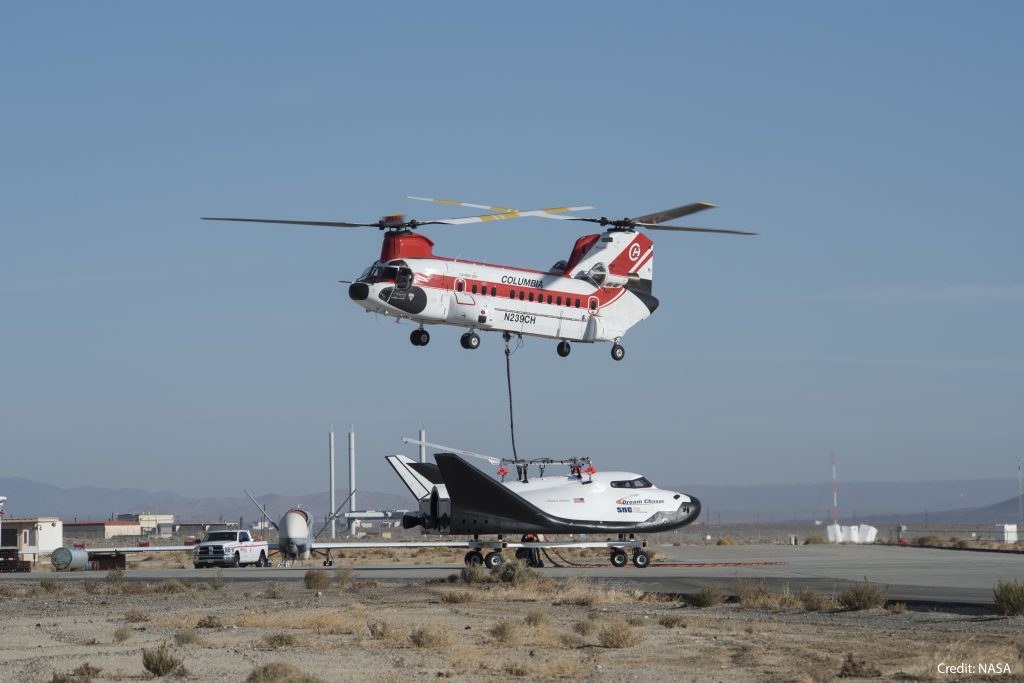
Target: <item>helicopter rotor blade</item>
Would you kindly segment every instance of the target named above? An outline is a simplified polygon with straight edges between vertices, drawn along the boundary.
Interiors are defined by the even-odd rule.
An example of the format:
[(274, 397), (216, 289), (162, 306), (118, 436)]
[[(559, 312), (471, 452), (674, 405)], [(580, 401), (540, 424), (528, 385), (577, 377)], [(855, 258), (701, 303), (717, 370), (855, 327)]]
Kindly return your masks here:
[[(414, 200), (435, 203), (496, 211), (505, 214), (514, 214), (530, 216), (537, 215), (537, 211), (554, 214), (593, 209), (593, 206), (564, 207), (557, 207), (526, 211), (508, 207), (495, 206), (463, 202), (454, 200), (408, 196), (405, 198)], [(481, 217), (486, 220), (488, 217)]]
[(367, 227), (379, 227), (377, 223), (360, 223), (292, 220), (266, 219), (224, 217), (202, 217), (201, 220), (244, 222), (297, 225), (302, 225), (322, 227), (342, 227), (346, 228)]
[(688, 215), (716, 207), (714, 204), (703, 202), (697, 202), (662, 211), (649, 214), (631, 219), (638, 224), (655, 224), (664, 222), (679, 217)]
[(664, 225), (654, 225), (643, 223), (637, 223), (637, 226), (650, 230), (680, 231), (687, 232), (713, 233), (722, 234), (729, 234), (751, 236), (757, 235), (759, 233), (734, 230), (722, 229), (715, 229), (695, 227)]

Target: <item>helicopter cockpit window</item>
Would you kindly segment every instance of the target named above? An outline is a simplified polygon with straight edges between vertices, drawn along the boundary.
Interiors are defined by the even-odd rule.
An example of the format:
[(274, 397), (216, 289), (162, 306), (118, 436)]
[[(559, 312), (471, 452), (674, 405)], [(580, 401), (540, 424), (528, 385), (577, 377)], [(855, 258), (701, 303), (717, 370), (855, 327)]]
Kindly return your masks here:
[(397, 275), (395, 279), (396, 287), (399, 291), (405, 291), (412, 285), (413, 279), (413, 275), (412, 270), (406, 267), (402, 267), (397, 269)]
[(623, 480), (610, 482), (610, 486), (613, 488), (649, 488), (653, 486), (651, 482), (644, 477), (640, 477), (633, 480)]

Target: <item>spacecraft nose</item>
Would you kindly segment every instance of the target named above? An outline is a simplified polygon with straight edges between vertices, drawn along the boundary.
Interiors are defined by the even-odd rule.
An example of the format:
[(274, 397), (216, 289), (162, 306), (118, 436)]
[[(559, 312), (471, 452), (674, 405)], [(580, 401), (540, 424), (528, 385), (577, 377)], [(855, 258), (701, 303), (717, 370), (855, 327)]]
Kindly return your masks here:
[(362, 301), (367, 299), (369, 295), (369, 287), (366, 283), (356, 282), (350, 285), (348, 292), (351, 299), (355, 301)]

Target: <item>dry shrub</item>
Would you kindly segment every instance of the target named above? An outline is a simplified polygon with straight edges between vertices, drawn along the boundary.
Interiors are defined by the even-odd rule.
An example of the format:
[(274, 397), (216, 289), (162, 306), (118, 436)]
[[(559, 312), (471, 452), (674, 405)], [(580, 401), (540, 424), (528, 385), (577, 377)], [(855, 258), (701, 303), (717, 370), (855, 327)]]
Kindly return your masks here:
[(1007, 616), (1024, 616), (1024, 583), (1018, 580), (1010, 581), (1003, 581), (999, 580), (993, 591), (995, 606), (998, 613)]
[(180, 646), (193, 645), (203, 645), (205, 642), (201, 636), (194, 631), (190, 630), (183, 630), (175, 632), (174, 636), (174, 642)]
[(131, 637), (133, 632), (132, 629), (126, 626), (118, 626), (113, 632), (113, 642), (119, 644), (125, 642)]
[(737, 543), (734, 538), (728, 537), (722, 537), (717, 540), (716, 545), (721, 546), (729, 546), (736, 545)]
[(691, 605), (695, 607), (703, 608), (715, 606), (721, 604), (725, 599), (725, 595), (721, 588), (718, 584), (710, 584), (703, 587), (695, 594), (686, 597), (686, 601)]
[(883, 591), (866, 580), (861, 583), (855, 584), (848, 589), (841, 592), (837, 597), (838, 602), (846, 609), (855, 611), (882, 607), (885, 603), (885, 596)]
[(322, 590), (328, 588), (330, 584), (330, 579), (327, 573), (321, 569), (311, 569), (306, 572), (303, 579), (303, 582), (306, 589), (311, 589)]
[(21, 593), (16, 586), (0, 583), (0, 598), (4, 599), (9, 598), (17, 597), (21, 596)]
[(539, 577), (535, 569), (520, 560), (516, 560), (504, 563), (491, 571), (491, 575), (501, 582), (515, 586), (519, 586), (530, 583), (536, 582)]
[(741, 605), (745, 607), (759, 609), (788, 609), (800, 606), (800, 599), (791, 593), (788, 585), (779, 593), (772, 592), (764, 581), (752, 581), (741, 579), (736, 579), (733, 585), (733, 589), (737, 596)]
[(642, 615), (632, 615), (626, 618), (626, 622), (631, 626), (635, 626), (636, 627), (645, 625), (646, 617)]
[(572, 649), (578, 648), (583, 644), (584, 640), (578, 635), (574, 633), (562, 633), (559, 637), (559, 641), (562, 646)]
[(197, 628), (212, 629), (217, 629), (222, 628), (222, 624), (216, 616), (209, 614), (198, 620), (195, 627)]
[(861, 662), (855, 661), (852, 653), (848, 653), (838, 674), (839, 678), (878, 678), (882, 675), (880, 670), (862, 661)]
[(219, 591), (225, 586), (225, 580), (223, 576), (223, 572), (221, 569), (217, 569), (213, 576), (210, 579), (208, 583), (211, 589)]
[(284, 633), (277, 633), (264, 636), (262, 640), (264, 646), (269, 649), (276, 650), (296, 647), (298, 643), (298, 638), (292, 634)]
[(169, 594), (177, 594), (187, 592), (190, 588), (189, 584), (177, 579), (170, 579), (154, 587), (154, 591), (158, 593)]
[(591, 607), (606, 604), (617, 604), (630, 601), (632, 597), (623, 591), (615, 589), (609, 589), (581, 579), (571, 579), (558, 586), (557, 597), (553, 604), (558, 605), (580, 606)]
[(460, 604), (478, 601), (478, 595), (472, 591), (466, 590), (454, 590), (442, 593), (441, 600), (443, 603), (450, 604)]
[(86, 662), (77, 667), (69, 673), (61, 673), (55, 672), (50, 680), (50, 683), (89, 683), (95, 678), (99, 676), (102, 670)]
[(643, 634), (635, 630), (627, 623), (619, 618), (605, 624), (598, 632), (598, 641), (603, 647), (620, 649), (634, 646), (643, 641)]
[(441, 650), (446, 650), (454, 643), (451, 634), (444, 628), (435, 624), (430, 624), (417, 627), (412, 630), (410, 634), (410, 641), (417, 647), (426, 649)]
[(159, 647), (154, 649), (143, 649), (142, 653), (143, 659), (143, 665), (146, 670), (158, 677), (162, 677), (172, 673), (179, 669), (182, 664), (182, 660), (174, 656), (168, 649), (166, 643), (161, 643)]
[(344, 590), (351, 590), (358, 587), (358, 582), (354, 570), (349, 566), (340, 566), (335, 570), (334, 575), (335, 581), (339, 589)]
[(916, 539), (917, 545), (922, 546), (942, 546), (942, 541), (938, 536), (932, 535), (926, 535)]
[(41, 578), (37, 585), (37, 589), (39, 593), (48, 594), (60, 594), (65, 592), (65, 587), (62, 581), (56, 578), (51, 577)]
[(508, 620), (502, 620), (493, 625), (488, 631), (491, 637), (496, 641), (501, 643), (510, 644), (516, 642), (519, 637), (519, 625)]
[(366, 625), (364, 620), (356, 619), (349, 615), (335, 612), (326, 612), (306, 610), (268, 613), (247, 613), (240, 616), (236, 619), (236, 626), (246, 628), (278, 628), (310, 630), (318, 634), (360, 634), (365, 632)]
[(534, 609), (527, 612), (524, 620), (526, 624), (534, 628), (546, 626), (549, 622), (548, 615), (543, 611)]
[(120, 569), (112, 569), (107, 571), (106, 577), (107, 581), (111, 583), (120, 583), (125, 580), (125, 574), (124, 570)]
[(82, 587), (84, 592), (88, 594), (98, 594), (102, 592), (102, 585), (98, 581), (91, 579), (85, 579), (82, 583)]
[(280, 599), (283, 594), (281, 587), (277, 583), (266, 586), (264, 589), (258, 596), (265, 599)]
[(805, 545), (827, 544), (827, 540), (823, 536), (819, 535), (814, 535), (806, 538), (804, 542), (804, 546)]
[(798, 597), (803, 610), (815, 612), (822, 611), (833, 607), (833, 603), (830, 598), (812, 589), (807, 588), (802, 589)]
[(886, 605), (886, 610), (891, 614), (896, 615), (903, 614), (906, 609), (906, 602), (891, 602)]
[(373, 638), (386, 641), (392, 643), (397, 643), (403, 639), (403, 633), (387, 621), (379, 621), (368, 623), (368, 629), (370, 634)]
[(460, 577), (462, 581), (469, 584), (490, 583), (494, 580), (490, 575), (486, 574), (482, 567), (478, 565), (465, 565), (460, 572)]
[(149, 616), (144, 612), (134, 607), (125, 614), (125, 620), (130, 623), (139, 623), (149, 621)]
[(516, 662), (509, 662), (504, 665), (503, 670), (506, 674), (516, 677), (524, 677), (529, 675), (529, 670), (524, 664)]
[(450, 581), (451, 577), (456, 577), (455, 580), (459, 580), (458, 579), (457, 575), (452, 574), (448, 578), (442, 577), (428, 577), (425, 581), (425, 585), (435, 585), (449, 583), (454, 581)]
[(682, 617), (671, 615), (664, 616), (659, 619), (658, 623), (662, 626), (669, 629), (686, 626), (686, 620)]
[(597, 630), (597, 626), (595, 620), (589, 619), (584, 620), (580, 620), (574, 623), (573, 628), (574, 632), (582, 636), (588, 636), (593, 634)]
[(292, 665), (282, 662), (271, 662), (255, 668), (244, 681), (248, 683), (323, 683), (321, 679), (304, 673)]

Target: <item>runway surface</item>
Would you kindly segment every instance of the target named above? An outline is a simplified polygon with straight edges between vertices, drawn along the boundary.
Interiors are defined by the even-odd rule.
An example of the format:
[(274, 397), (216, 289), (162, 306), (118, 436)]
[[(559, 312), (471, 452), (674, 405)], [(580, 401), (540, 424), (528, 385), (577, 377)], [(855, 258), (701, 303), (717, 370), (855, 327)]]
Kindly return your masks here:
[[(727, 592), (734, 577), (764, 581), (774, 590), (810, 588), (829, 594), (866, 578), (872, 583), (887, 586), (887, 597), (892, 600), (927, 603), (980, 605), (993, 603), (992, 589), (998, 580), (1024, 580), (1024, 554), (955, 551), (909, 547), (812, 545), (808, 546), (712, 546), (654, 547), (660, 556), (651, 567), (642, 570), (634, 567), (564, 568), (547, 567), (541, 570), (547, 577), (560, 578), (579, 576), (599, 580), (622, 588), (671, 593), (693, 593), (709, 583), (719, 583)], [(447, 576), (461, 568), (462, 551), (452, 550), (452, 563), (426, 564), (391, 563), (356, 567), (357, 577), (382, 581), (408, 581)], [(227, 581), (298, 581), (309, 567), (224, 569), (223, 576)], [(207, 578), (217, 570), (171, 569), (140, 569), (126, 571), (126, 578), (142, 580), (189, 579)], [(62, 573), (0, 574), (0, 580), (37, 580), (45, 576), (69, 580), (105, 577), (105, 571)], [(785, 565), (751, 566), (657, 567), (656, 563), (720, 563), (781, 562)], [(604, 555), (594, 554), (595, 561), (601, 561)]]

